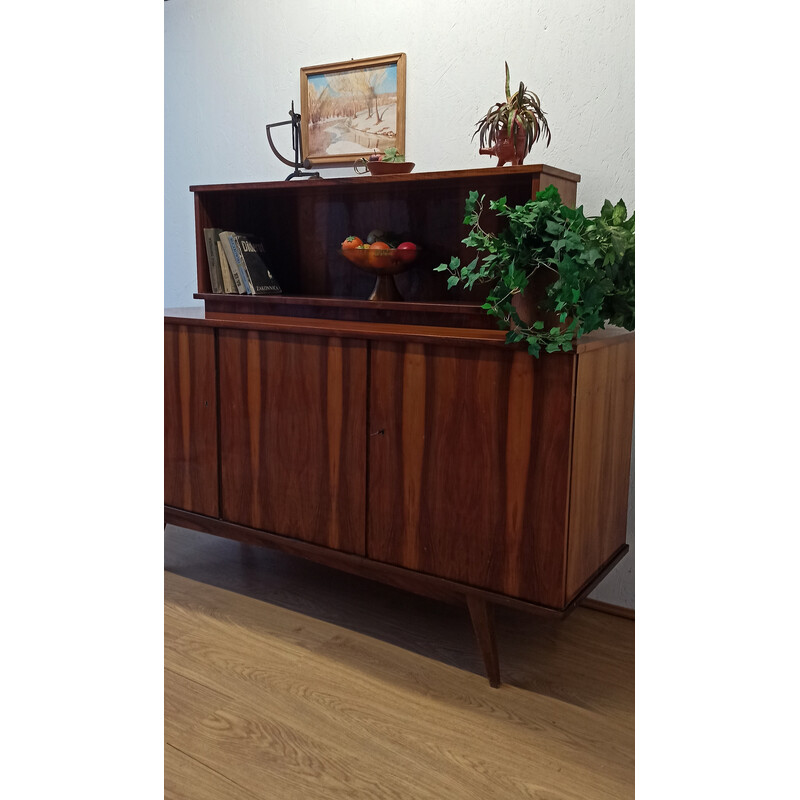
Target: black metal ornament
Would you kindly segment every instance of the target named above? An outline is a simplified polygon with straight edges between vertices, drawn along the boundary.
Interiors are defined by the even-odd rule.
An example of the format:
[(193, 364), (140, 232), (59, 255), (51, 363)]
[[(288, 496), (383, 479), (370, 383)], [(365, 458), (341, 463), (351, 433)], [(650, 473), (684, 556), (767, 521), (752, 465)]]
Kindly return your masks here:
[[(290, 119), (285, 121), (266, 125), (266, 131), (268, 142), (275, 156), (282, 162), (295, 169), (285, 180), (288, 181), (297, 177), (321, 177), (319, 172), (303, 172), (300, 168), (309, 169), (311, 165), (309, 160), (302, 157), (302, 147), (300, 129), (300, 114), (295, 113), (293, 101), (289, 113)], [(290, 161), (279, 153), (271, 137), (271, 128), (277, 127), (292, 124), (292, 138), (294, 153), (294, 161)]]

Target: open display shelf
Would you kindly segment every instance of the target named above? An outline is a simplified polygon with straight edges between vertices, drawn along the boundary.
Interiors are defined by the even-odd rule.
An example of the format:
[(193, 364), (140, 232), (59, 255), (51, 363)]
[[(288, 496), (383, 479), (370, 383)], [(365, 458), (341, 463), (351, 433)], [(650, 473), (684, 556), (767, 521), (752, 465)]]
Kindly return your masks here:
[[(487, 324), (478, 311), (486, 292), (447, 289), (446, 277), (432, 268), (456, 255), (467, 256), (467, 250), (461, 242), (469, 230), (463, 223), (465, 201), (470, 191), (477, 191), (489, 200), (506, 196), (510, 202), (524, 202), (551, 182), (558, 187), (566, 204), (575, 204), (578, 175), (546, 166), (517, 167), (303, 181), (193, 186), (197, 243), (197, 298), (203, 298), (207, 311), (296, 314), (317, 313), (340, 319), (357, 313), (362, 320), (378, 308), (350, 306), (344, 301), (368, 299), (376, 280), (347, 261), (339, 251), (343, 240), (350, 234), (364, 238), (373, 229), (403, 233), (423, 250), (419, 258), (408, 270), (394, 278), (404, 301), (426, 304), (416, 309), (430, 320), (437, 313), (445, 325), (454, 316), (459, 325), (471, 309), (474, 325)], [(282, 286), (283, 296), (220, 295), (212, 293), (203, 230), (213, 227), (257, 234), (267, 243), (269, 266)], [(419, 320), (419, 315), (389, 302), (381, 307), (383, 318)], [(302, 302), (308, 299), (316, 311), (307, 311)]]

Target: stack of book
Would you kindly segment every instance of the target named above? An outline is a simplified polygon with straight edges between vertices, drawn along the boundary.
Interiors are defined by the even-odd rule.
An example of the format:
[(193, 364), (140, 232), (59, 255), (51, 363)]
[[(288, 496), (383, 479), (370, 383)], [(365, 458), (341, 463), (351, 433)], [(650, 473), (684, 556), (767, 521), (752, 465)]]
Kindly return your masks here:
[(280, 294), (282, 290), (266, 263), (266, 252), (262, 238), (255, 235), (223, 230), (219, 228), (204, 228), (204, 232), (212, 291), (214, 293), (241, 294)]

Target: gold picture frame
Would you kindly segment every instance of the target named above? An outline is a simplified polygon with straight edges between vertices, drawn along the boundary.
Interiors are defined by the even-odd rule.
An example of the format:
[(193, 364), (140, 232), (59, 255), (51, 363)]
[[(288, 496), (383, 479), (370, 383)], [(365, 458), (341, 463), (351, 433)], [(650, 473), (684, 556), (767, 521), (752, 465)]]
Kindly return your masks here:
[(390, 147), (396, 147), (399, 153), (405, 153), (406, 54), (400, 53), (390, 55), (301, 68), (301, 142), (303, 158), (315, 166), (351, 165), (358, 159)]

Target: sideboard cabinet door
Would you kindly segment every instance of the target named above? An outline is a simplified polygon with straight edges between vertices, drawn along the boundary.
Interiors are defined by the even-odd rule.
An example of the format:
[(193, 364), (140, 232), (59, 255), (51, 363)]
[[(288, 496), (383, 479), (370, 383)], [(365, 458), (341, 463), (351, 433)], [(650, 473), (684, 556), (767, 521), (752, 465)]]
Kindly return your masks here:
[(569, 465), (574, 359), (571, 354), (551, 354), (537, 361), (525, 352), (499, 348), (461, 348), (453, 346), (385, 342), (372, 344), (370, 379), (370, 432), (380, 431), (369, 440), (368, 557), (554, 607), (564, 606)]
[(222, 517), (228, 521), (357, 554), (365, 554), (366, 432), (367, 344), (357, 340), (227, 329), (219, 332)]
[(165, 504), (174, 507), (214, 517), (218, 517), (219, 505), (216, 375), (215, 362), (214, 331), (210, 328), (172, 324), (166, 324), (164, 333), (165, 355), (165, 427), (164, 462)]

